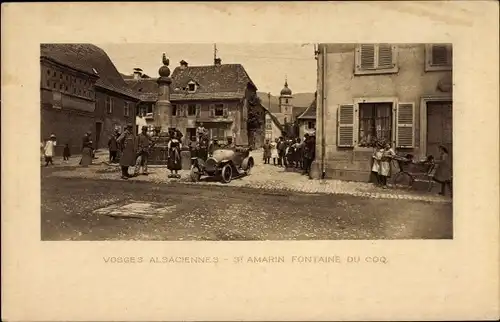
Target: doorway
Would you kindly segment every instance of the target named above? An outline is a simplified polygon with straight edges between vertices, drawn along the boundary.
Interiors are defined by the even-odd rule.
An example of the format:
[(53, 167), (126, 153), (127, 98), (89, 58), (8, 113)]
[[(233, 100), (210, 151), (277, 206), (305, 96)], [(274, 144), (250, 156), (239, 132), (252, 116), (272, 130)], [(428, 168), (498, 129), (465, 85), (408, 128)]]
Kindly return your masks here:
[(431, 101), (427, 103), (427, 150), (427, 155), (433, 155), (436, 159), (439, 155), (439, 146), (442, 145), (446, 147), (449, 153), (450, 160), (452, 160), (452, 144), (453, 132), (452, 125), (453, 127), (452, 116), (452, 101)]
[(97, 149), (99, 148), (100, 136), (101, 136), (102, 128), (102, 123), (100, 122), (96, 122), (95, 125), (95, 143), (94, 148)]

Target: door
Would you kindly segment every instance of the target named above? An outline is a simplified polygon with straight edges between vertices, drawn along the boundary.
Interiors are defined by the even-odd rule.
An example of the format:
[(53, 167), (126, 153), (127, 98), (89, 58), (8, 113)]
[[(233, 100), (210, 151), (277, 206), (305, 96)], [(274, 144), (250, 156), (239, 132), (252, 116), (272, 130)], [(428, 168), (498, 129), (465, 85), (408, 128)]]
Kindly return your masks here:
[(195, 138), (196, 136), (196, 128), (192, 127), (194, 128), (186, 128), (186, 137), (190, 139)]
[(99, 148), (99, 144), (101, 135), (102, 127), (102, 123), (100, 122), (96, 122), (95, 127), (95, 141), (94, 148), (97, 149)]
[(433, 155), (436, 159), (439, 155), (439, 145), (443, 145), (448, 149), (450, 160), (452, 160), (452, 111), (452, 102), (446, 102), (427, 102), (427, 155)]

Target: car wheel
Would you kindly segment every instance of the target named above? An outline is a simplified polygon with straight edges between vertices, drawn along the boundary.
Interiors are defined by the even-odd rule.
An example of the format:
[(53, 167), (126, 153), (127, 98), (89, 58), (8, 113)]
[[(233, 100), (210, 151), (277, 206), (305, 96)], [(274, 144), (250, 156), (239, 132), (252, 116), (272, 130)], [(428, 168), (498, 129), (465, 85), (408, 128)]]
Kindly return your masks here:
[(190, 173), (190, 177), (192, 182), (198, 182), (200, 180), (201, 174), (199, 168), (195, 166), (192, 166), (191, 169)]
[(222, 169), (221, 172), (221, 181), (224, 183), (228, 183), (231, 181), (232, 177), (232, 166), (229, 164), (225, 164)]
[(248, 163), (246, 171), (246, 174), (249, 175), (254, 165), (253, 162), (253, 160), (249, 160)]

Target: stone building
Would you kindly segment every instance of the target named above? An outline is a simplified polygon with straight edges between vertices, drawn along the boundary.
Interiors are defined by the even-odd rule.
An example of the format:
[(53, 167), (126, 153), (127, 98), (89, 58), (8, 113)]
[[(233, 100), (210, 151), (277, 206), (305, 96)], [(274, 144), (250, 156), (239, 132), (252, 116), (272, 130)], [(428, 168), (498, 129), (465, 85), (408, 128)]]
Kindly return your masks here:
[(135, 118), (135, 109), (139, 100), (138, 96), (128, 87), (110, 59), (102, 49), (94, 45), (88, 44), (41, 44), (40, 61), (40, 69), (41, 135), (42, 139), (48, 138), (51, 134), (56, 134), (58, 141), (57, 154), (61, 154), (64, 145), (68, 143), (73, 154), (81, 152), (82, 137), (88, 131), (92, 132), (94, 144), (96, 148), (106, 147), (108, 138), (113, 132), (115, 128), (121, 129), (128, 123), (133, 123)]
[(452, 46), (448, 44), (319, 44), (318, 52), (318, 90), (316, 135), (317, 139), (316, 158), (311, 173), (314, 178), (339, 178), (348, 180), (369, 181), (371, 167), (372, 145), (375, 139), (383, 139), (392, 143), (397, 152), (414, 154), (418, 159), (430, 154), (437, 156), (439, 144), (446, 145), (452, 156)]
[[(247, 128), (249, 109), (254, 109), (259, 116), (261, 107), (256, 94), (257, 88), (241, 64), (222, 64), (220, 59), (216, 58), (213, 65), (199, 66), (188, 66), (188, 62), (181, 61), (179, 66), (175, 68), (171, 75), (172, 81), (170, 99), (172, 106), (172, 114), (170, 127), (178, 129), (187, 137), (195, 136), (196, 128), (201, 125), (207, 129), (211, 138), (216, 138), (224, 141), (228, 137), (233, 137), (235, 144), (244, 145), (249, 144), (249, 129)], [(156, 78), (145, 78), (138, 74), (135, 78), (125, 78), (126, 83), (142, 98), (137, 112), (144, 116), (151, 129), (154, 127), (154, 113), (158, 98), (158, 86)]]
[(316, 125), (316, 104), (317, 98), (315, 95), (315, 98), (311, 105), (304, 110), (297, 118), (297, 122), (299, 129), (299, 137), (303, 138), (306, 133), (311, 134), (315, 133)]

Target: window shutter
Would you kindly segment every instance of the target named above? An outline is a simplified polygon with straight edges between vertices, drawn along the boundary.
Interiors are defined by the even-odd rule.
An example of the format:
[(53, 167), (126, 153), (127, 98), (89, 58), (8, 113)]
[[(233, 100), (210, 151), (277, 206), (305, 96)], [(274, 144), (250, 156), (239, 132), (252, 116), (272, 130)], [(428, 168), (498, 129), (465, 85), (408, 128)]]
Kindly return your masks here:
[(339, 106), (338, 113), (338, 136), (337, 134), (338, 142), (338, 147), (354, 147), (354, 134), (355, 112), (354, 105), (350, 104), (351, 105), (343, 105)]
[(389, 44), (380, 44), (378, 47), (378, 68), (392, 68), (393, 66), (393, 47)]
[(375, 67), (375, 45), (371, 44), (362, 44), (360, 47), (360, 68), (363, 69), (374, 69)]
[(181, 115), (182, 117), (186, 117), (187, 115), (188, 110), (188, 106), (187, 104), (183, 104), (182, 107)]
[(399, 103), (397, 109), (397, 114), (396, 119), (397, 123), (396, 130), (396, 146), (399, 148), (410, 148), (414, 147), (414, 103)]
[(226, 118), (228, 117), (228, 108), (227, 104), (224, 104), (223, 107), (223, 117)]
[(431, 65), (434, 66), (446, 66), (451, 65), (451, 56), (450, 54), (451, 50), (448, 46), (444, 45), (432, 45), (431, 48)]
[(196, 117), (200, 117), (201, 113), (201, 104), (196, 104)]
[(210, 117), (214, 117), (215, 115), (215, 106), (214, 104), (210, 104), (209, 107), (209, 113)]

